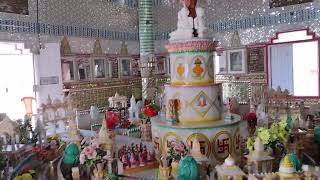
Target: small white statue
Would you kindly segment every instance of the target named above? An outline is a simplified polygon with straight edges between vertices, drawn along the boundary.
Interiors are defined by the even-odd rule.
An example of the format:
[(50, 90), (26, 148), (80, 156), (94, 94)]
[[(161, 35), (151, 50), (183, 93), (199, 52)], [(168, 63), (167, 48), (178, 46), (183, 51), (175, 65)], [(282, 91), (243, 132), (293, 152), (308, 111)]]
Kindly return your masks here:
[(100, 115), (98, 107), (94, 106), (91, 106), (90, 109), (90, 116), (93, 121), (96, 122), (100, 120)]
[(177, 30), (171, 33), (170, 34), (170, 40), (185, 39), (191, 39), (193, 36), (193, 19), (192, 17), (188, 17), (189, 13), (189, 11), (187, 7), (185, 5), (178, 13), (178, 17)]
[(197, 8), (196, 9), (197, 16), (194, 20), (195, 29), (197, 30), (198, 36), (198, 37), (203, 38), (207, 38), (208, 36), (208, 30), (205, 26), (204, 18), (204, 14), (205, 12), (203, 8), (199, 7)]
[(136, 101), (134, 96), (132, 95), (131, 99), (130, 100), (129, 116), (129, 120), (138, 120), (139, 116), (139, 112)]
[(268, 120), (267, 113), (265, 111), (265, 105), (262, 101), (262, 103), (258, 105), (256, 112), (257, 116), (257, 126), (260, 127), (266, 127), (268, 124)]
[(111, 97), (108, 98), (109, 106), (109, 107), (113, 107), (114, 106), (113, 102), (113, 98)]
[(201, 152), (200, 141), (199, 143), (198, 137), (195, 137), (193, 142), (192, 144), (192, 148), (191, 153), (194, 158), (199, 158), (203, 157), (203, 154)]

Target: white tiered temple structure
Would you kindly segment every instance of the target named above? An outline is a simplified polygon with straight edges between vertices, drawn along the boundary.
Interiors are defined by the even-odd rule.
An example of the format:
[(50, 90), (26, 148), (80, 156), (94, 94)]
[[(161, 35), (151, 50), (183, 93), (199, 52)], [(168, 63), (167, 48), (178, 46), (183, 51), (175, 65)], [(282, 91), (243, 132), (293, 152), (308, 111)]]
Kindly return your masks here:
[(194, 155), (198, 157), (204, 157), (208, 159), (207, 161), (214, 166), (219, 163), (221, 163), (231, 154), (238, 162), (240, 159), (240, 134), (239, 127), (240, 117), (232, 113), (232, 119), (226, 120), (223, 115), (222, 86), (214, 82), (214, 66), (213, 53), (218, 44), (208, 36), (208, 32), (204, 22), (204, 12), (203, 8), (196, 6), (192, 8), (183, 1), (183, 6), (178, 15), (177, 30), (171, 33), (169, 43), (166, 47), (170, 55), (171, 80), (170, 84), (165, 84), (165, 95), (166, 113), (165, 117), (159, 116), (152, 121), (152, 134), (155, 147), (157, 147), (156, 152), (163, 155), (168, 152), (170, 142), (175, 140), (184, 142), (191, 150), (193, 145)]

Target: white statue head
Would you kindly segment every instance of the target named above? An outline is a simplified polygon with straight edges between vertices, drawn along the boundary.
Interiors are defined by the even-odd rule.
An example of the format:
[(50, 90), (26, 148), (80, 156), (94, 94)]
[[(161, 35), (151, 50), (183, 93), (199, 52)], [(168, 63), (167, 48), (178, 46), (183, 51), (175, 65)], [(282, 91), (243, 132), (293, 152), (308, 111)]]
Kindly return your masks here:
[(184, 14), (187, 18), (189, 14), (189, 12), (188, 8), (184, 6), (181, 11), (182, 11), (183, 15)]

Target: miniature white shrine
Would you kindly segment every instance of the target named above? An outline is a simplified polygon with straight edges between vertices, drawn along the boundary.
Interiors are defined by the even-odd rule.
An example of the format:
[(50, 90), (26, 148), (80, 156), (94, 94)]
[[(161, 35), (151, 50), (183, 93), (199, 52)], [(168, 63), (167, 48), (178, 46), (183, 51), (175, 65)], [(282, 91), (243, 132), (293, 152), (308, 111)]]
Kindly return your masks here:
[(108, 98), (109, 106), (109, 107), (114, 108), (126, 108), (127, 106), (127, 102), (128, 100), (126, 96), (122, 96), (117, 93), (113, 96)]

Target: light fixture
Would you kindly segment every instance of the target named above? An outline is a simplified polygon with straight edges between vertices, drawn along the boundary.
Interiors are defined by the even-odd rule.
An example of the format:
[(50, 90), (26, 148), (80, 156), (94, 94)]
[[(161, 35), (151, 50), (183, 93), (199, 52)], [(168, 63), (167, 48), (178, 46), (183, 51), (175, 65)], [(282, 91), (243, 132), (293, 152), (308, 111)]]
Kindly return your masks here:
[(34, 98), (29, 96), (27, 97), (23, 97), (21, 100), (24, 104), (25, 105), (26, 115), (30, 117), (34, 116), (33, 115), (32, 105), (32, 101)]

